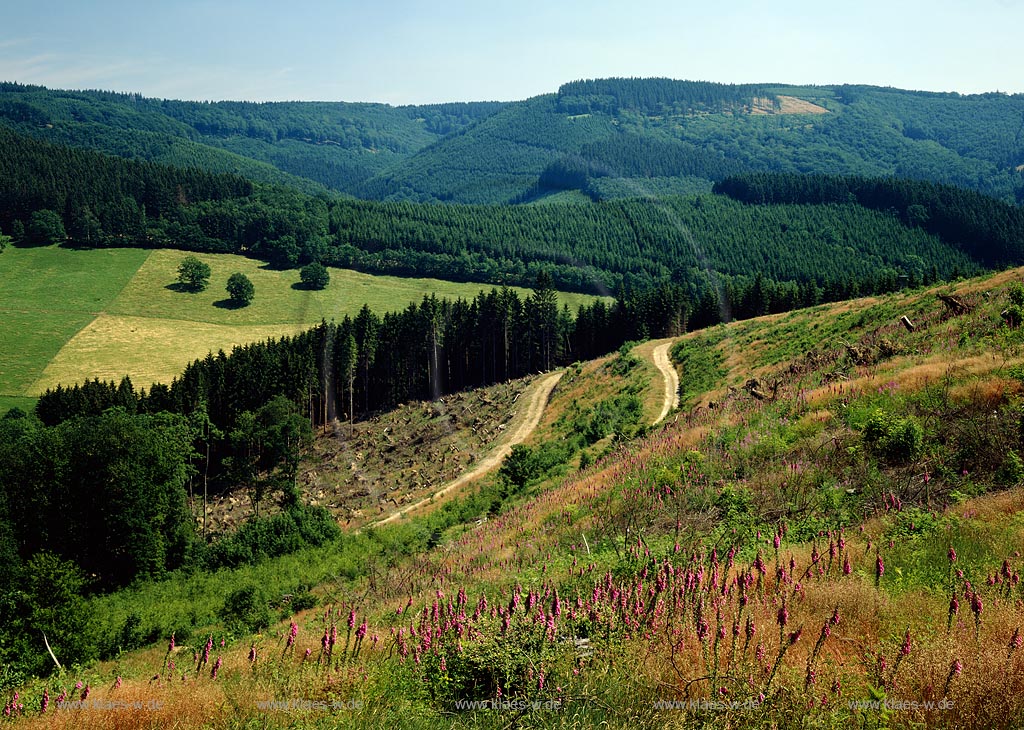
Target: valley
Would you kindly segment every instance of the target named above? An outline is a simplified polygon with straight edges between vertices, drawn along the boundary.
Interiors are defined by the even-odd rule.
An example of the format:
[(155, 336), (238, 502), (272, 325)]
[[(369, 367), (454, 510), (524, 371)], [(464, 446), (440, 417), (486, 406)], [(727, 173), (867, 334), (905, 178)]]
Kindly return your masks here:
[(1024, 94), (942, 93), (863, 85), (730, 84), (660, 78), (573, 80), (527, 99), (397, 106), (364, 102), (201, 102), (0, 82), (0, 697), (4, 723), (16, 728), (650, 727), (1018, 728), (1024, 712), (1024, 329)]

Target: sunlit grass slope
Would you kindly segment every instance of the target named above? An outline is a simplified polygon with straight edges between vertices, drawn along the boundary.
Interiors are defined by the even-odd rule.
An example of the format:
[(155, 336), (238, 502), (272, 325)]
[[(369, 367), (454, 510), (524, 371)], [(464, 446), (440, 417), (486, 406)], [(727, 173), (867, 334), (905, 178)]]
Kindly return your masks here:
[[(566, 459), (524, 480), (486, 481), (406, 522), (347, 534), (326, 548), (215, 575), (181, 575), (93, 601), (111, 632), (121, 626), (160, 638), (158, 645), (22, 687), (19, 727), (127, 727), (128, 715), (90, 710), (40, 711), (43, 698), (84, 692), (74, 681), (90, 684), (98, 701), (158, 701), (160, 707), (130, 721), (154, 727), (735, 727), (1019, 728), (1024, 714), (1024, 460), (1024, 325), (1024, 270), (964, 282), (769, 317), (684, 336), (676, 352), (686, 393), (684, 407), (654, 428), (599, 429), (584, 466), (565, 448)], [(627, 394), (643, 402), (643, 366), (613, 357), (572, 367), (563, 378), (532, 446), (534, 457), (555, 456), (579, 424), (589, 430), (599, 402)], [(277, 622), (256, 636), (223, 624), (228, 592), (249, 583), (260, 586)], [(319, 606), (293, 612), (289, 602), (309, 588)], [(173, 654), (163, 649), (171, 631), (181, 627)]]
[(31, 407), (34, 384), (50, 361), (75, 334), (106, 310), (151, 253), (141, 250), (104, 250), (71, 252), (54, 247), (32, 248), (8, 247), (0, 256), (0, 412), (12, 406)]
[[(30, 398), (59, 383), (68, 384), (96, 377), (117, 380), (128, 374), (142, 388), (156, 381), (169, 382), (190, 361), (217, 350), (298, 331), (319, 322), (356, 314), (365, 303), (379, 313), (398, 310), (431, 294), (449, 298), (471, 298), (487, 286), (481, 284), (367, 275), (349, 270), (331, 269), (331, 284), (321, 292), (297, 288), (297, 270), (276, 271), (255, 260), (233, 255), (199, 255), (212, 268), (209, 286), (199, 293), (182, 292), (176, 285), (178, 265), (187, 254), (172, 249), (149, 252), (136, 250), (76, 251), (48, 249), (9, 249), (0, 261), (0, 310), (6, 318), (0, 332), (0, 396), (17, 397), (10, 405), (31, 405)], [(238, 309), (227, 306), (226, 280), (234, 272), (242, 272), (255, 284), (255, 298), (250, 306)], [(562, 293), (559, 299), (573, 310), (592, 296)]]

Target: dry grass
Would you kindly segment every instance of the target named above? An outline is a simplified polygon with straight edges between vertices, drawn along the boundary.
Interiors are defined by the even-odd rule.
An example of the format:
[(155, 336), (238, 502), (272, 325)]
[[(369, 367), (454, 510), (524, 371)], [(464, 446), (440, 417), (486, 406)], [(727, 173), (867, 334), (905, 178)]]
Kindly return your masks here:
[(118, 381), (127, 374), (136, 386), (147, 388), (154, 382), (169, 383), (191, 361), (221, 349), (230, 350), (233, 346), (299, 332), (305, 327), (298, 324), (232, 325), (104, 314), (99, 316), (70, 340), (51, 361), (27, 391), (35, 396), (59, 384), (69, 385), (90, 378)]
[(73, 684), (69, 691), (69, 705), (64, 709), (57, 708), (55, 701), (58, 691), (50, 690), (51, 705), (47, 713), (19, 723), (19, 727), (61, 730), (78, 730), (84, 728), (99, 730), (134, 730), (138, 728), (167, 728), (202, 727), (205, 723), (219, 718), (222, 722), (231, 715), (226, 715), (226, 699), (221, 686), (200, 680), (183, 682), (177, 679), (151, 682), (141, 680), (127, 681), (118, 689), (111, 686), (94, 689), (82, 704), (76, 706), (72, 698), (77, 699)]
[[(256, 260), (234, 255), (198, 254), (199, 258), (211, 267), (211, 275), (208, 288), (198, 293), (181, 292), (169, 287), (177, 281), (177, 267), (186, 254), (179, 251), (164, 249), (154, 252), (111, 305), (109, 311), (117, 314), (234, 325), (296, 324), (313, 325), (324, 319), (340, 320), (345, 315), (354, 316), (365, 303), (376, 312), (397, 311), (431, 294), (452, 299), (473, 297), (482, 290), (490, 290), (491, 285), (453, 282), (435, 279), (369, 275), (346, 269), (329, 268), (331, 280), (329, 286), (320, 292), (293, 288), (299, 279), (297, 270), (274, 270)], [(225, 281), (235, 271), (245, 274), (255, 285), (255, 297), (249, 306), (239, 309), (219, 307), (214, 304), (226, 299)], [(593, 301), (596, 297), (564, 293), (559, 295), (559, 304), (567, 304), (572, 312), (581, 304)], [(521, 288), (513, 288), (523, 298), (532, 292)]]
[[(994, 353), (987, 352), (980, 355), (964, 357), (952, 357), (948, 354), (939, 354), (927, 358), (913, 357), (895, 358), (877, 367), (871, 374), (851, 379), (843, 384), (844, 389), (854, 392), (867, 392), (894, 383), (899, 389), (913, 391), (947, 380), (985, 377), (1003, 369), (1008, 365), (1022, 360), (1014, 359), (1009, 361)], [(984, 385), (975, 383), (959, 384), (951, 394), (971, 392), (976, 394), (979, 388), (996, 394), (1008, 392), (999, 390), (1000, 386), (1009, 381), (999, 378)], [(918, 364), (908, 365), (916, 360)], [(1015, 390), (1017, 386), (1011, 386)]]
[(779, 105), (777, 109), (772, 99), (764, 98), (755, 98), (750, 109), (751, 115), (761, 115), (828, 114), (829, 110), (811, 102), (791, 96), (783, 95), (777, 95)]
[(827, 109), (811, 102), (791, 96), (783, 95), (778, 96), (780, 104), (780, 113), (785, 114), (826, 114), (830, 112)]
[[(1013, 489), (980, 496), (968, 501), (963, 507), (963, 511), (971, 511), (979, 521), (988, 522), (1010, 518), (1017, 518), (1024, 515), (1024, 489)], [(1019, 537), (1024, 539), (1024, 523), (1022, 523), (1019, 530)], [(1021, 546), (1024, 548), (1024, 541)]]

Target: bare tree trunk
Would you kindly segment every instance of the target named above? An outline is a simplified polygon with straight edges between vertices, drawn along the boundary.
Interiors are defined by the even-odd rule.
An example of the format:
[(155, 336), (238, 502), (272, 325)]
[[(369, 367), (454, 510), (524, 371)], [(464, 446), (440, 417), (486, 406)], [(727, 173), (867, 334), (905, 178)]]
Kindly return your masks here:
[(48, 642), (45, 632), (41, 632), (43, 636), (45, 646), (49, 654), (53, 660), (58, 670), (62, 671), (63, 668), (57, 659)]

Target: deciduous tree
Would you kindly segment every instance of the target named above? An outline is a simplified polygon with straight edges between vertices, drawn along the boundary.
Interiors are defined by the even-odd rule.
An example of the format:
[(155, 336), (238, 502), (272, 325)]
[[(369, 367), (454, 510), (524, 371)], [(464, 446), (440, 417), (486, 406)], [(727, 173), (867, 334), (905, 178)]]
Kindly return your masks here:
[(328, 270), (321, 264), (317, 262), (312, 262), (303, 267), (300, 271), (300, 280), (304, 287), (308, 289), (321, 290), (327, 287), (330, 280), (330, 276)]
[(246, 306), (251, 303), (254, 296), (254, 286), (247, 276), (239, 272), (235, 272), (229, 277), (226, 288), (233, 303), (238, 306)]
[(61, 216), (54, 211), (43, 209), (33, 212), (26, 227), (26, 235), (29, 244), (42, 246), (63, 242), (67, 237)]
[(211, 272), (210, 266), (197, 257), (192, 255), (184, 257), (178, 268), (178, 282), (192, 291), (201, 291), (206, 288)]

